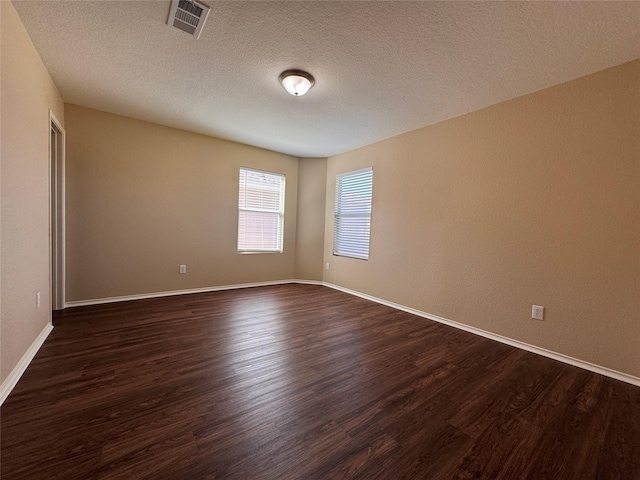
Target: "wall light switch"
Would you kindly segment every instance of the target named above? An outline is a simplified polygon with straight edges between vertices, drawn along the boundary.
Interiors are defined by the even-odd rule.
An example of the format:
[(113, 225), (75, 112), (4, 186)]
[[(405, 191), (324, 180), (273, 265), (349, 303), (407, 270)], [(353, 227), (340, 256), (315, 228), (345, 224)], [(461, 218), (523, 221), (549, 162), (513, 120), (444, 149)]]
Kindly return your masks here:
[(182, 274), (186, 274), (186, 265), (180, 265), (179, 268), (179, 273)]
[(38, 310), (41, 306), (41, 292), (37, 292), (36, 297), (36, 307)]
[(330, 270), (330, 263), (328, 262), (326, 262), (325, 267), (326, 270)]

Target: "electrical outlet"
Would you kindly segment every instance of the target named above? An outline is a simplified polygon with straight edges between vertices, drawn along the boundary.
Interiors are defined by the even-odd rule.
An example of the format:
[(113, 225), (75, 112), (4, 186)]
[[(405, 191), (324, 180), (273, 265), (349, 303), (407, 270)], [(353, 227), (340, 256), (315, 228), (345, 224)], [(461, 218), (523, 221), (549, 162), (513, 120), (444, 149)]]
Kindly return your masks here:
[(326, 261), (325, 268), (327, 271), (330, 270), (330, 264), (331, 263), (327, 262)]
[(535, 319), (539, 320), (543, 320), (544, 314), (544, 308), (543, 306), (533, 305), (532, 308), (532, 318)]
[(186, 265), (180, 265), (179, 268), (179, 273), (182, 274), (186, 274)]
[(41, 292), (37, 292), (36, 297), (36, 307), (38, 310), (41, 306)]

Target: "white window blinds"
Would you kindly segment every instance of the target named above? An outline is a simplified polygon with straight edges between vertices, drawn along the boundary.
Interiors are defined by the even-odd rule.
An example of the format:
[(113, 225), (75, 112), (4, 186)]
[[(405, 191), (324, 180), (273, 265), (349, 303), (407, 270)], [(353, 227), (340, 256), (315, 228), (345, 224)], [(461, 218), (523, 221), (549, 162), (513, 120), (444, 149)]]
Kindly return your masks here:
[(345, 256), (362, 259), (368, 259), (369, 253), (373, 174), (371, 168), (336, 175), (335, 223), (334, 230), (334, 255)]
[(283, 245), (284, 201), (285, 175), (240, 168), (239, 187), (238, 252), (282, 252)]

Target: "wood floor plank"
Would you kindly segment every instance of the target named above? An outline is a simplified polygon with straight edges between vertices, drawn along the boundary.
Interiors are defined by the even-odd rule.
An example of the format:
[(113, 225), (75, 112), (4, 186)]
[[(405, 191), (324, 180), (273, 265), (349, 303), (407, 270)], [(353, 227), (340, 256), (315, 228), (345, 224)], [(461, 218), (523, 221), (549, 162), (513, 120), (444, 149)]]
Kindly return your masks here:
[(291, 284), (142, 300), (69, 309), (54, 314), (55, 328), (0, 411), (0, 474), (3, 480), (271, 479), (487, 479), (640, 480), (640, 388), (623, 383), (322, 286)]

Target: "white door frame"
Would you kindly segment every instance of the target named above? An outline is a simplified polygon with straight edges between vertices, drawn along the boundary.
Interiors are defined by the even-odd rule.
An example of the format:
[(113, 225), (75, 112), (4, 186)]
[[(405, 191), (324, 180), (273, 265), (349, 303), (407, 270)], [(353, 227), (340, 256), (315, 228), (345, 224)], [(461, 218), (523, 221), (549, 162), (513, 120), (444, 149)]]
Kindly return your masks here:
[(66, 239), (65, 226), (65, 145), (66, 141), (64, 128), (50, 109), (49, 113), (50, 121), (49, 147), (50, 157), (49, 173), (50, 205), (50, 276), (51, 310), (65, 309), (65, 243)]

